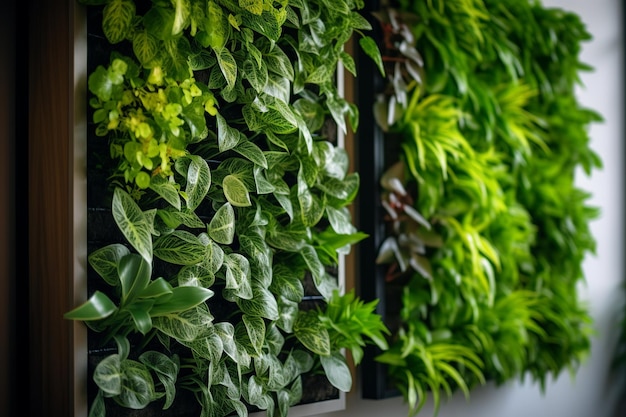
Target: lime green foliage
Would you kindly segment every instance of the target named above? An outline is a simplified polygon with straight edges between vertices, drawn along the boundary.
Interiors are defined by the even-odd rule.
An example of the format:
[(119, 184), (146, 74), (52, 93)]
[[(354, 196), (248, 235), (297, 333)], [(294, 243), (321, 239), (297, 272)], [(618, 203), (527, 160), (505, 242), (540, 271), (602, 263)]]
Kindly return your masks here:
[[(414, 245), (414, 260), (401, 270), (411, 276), (404, 291), (401, 328), (393, 338), (390, 349), (377, 359), (390, 365), (390, 375), (407, 400), (412, 414), (419, 412), (429, 391), (438, 410), (440, 395), (459, 389), (467, 393), (473, 386), (489, 379), (499, 383), (528, 375), (544, 389), (547, 381), (567, 369), (573, 372), (589, 352), (592, 324), (587, 307), (579, 298), (576, 288), (585, 280), (581, 266), (586, 255), (595, 251), (595, 242), (588, 225), (600, 212), (586, 203), (590, 195), (575, 185), (576, 170), (589, 174), (602, 163), (589, 146), (588, 125), (603, 120), (599, 114), (578, 104), (575, 94), (580, 72), (591, 68), (579, 61), (580, 44), (591, 39), (578, 15), (563, 10), (546, 8), (536, 1), (502, 0), (434, 0), (430, 1), (401, 1), (394, 7), (416, 38), (411, 45), (424, 61), (416, 77), (405, 77), (409, 99), (401, 106), (386, 106), (378, 108), (382, 128), (401, 137), (401, 174), (394, 175), (414, 201), (413, 208), (424, 220), (398, 215), (388, 240), (420, 242), (419, 229), (441, 237), (441, 245)], [(379, 262), (395, 265), (404, 263), (384, 246)], [(396, 91), (388, 90), (386, 102), (402, 103)], [(381, 183), (388, 193), (390, 173)]]
[[(375, 311), (376, 303), (363, 303), (351, 292), (341, 295), (335, 272), (342, 256), (366, 236), (353, 226), (349, 209), (359, 190), (359, 174), (349, 171), (349, 156), (337, 143), (337, 134), (357, 128), (358, 108), (341, 97), (334, 80), (339, 63), (356, 75), (354, 60), (343, 48), (354, 35), (378, 67), (382, 63), (375, 41), (364, 34), (372, 26), (359, 14), (363, 1), (295, 0), (176, 0), (78, 0), (96, 9), (111, 53), (108, 62), (100, 62), (88, 78), (95, 140), (108, 140), (111, 159), (101, 158), (114, 221), (125, 240), (98, 248), (89, 254), (89, 265), (103, 280), (89, 299), (64, 315), (67, 319), (83, 321), (104, 343), (116, 341), (117, 353), (107, 356), (95, 367), (93, 379), (99, 390), (90, 408), (90, 417), (102, 417), (111, 403), (138, 410), (156, 401), (163, 410), (174, 406), (180, 388), (194, 393), (202, 416), (247, 415), (250, 409), (266, 410), (268, 416), (283, 416), (302, 399), (302, 374), (321, 373), (339, 390), (350, 391), (353, 380), (343, 350), (350, 350), (359, 361), (366, 343), (385, 348), (387, 330)], [(321, 300), (316, 309), (306, 308), (304, 284), (310, 280)]]

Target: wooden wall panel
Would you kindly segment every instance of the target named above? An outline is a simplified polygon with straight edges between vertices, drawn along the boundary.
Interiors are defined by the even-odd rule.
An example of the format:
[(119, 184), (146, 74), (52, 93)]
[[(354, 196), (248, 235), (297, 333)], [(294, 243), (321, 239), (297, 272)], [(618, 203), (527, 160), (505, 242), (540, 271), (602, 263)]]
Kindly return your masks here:
[(14, 383), (16, 366), (13, 359), (16, 353), (15, 324), (15, 238), (15, 139), (15, 57), (15, 0), (9, 0), (0, 16), (0, 60), (3, 64), (0, 68), (0, 415), (12, 416), (15, 412), (15, 387)]
[[(28, 349), (28, 375), (20, 375), (21, 379), (28, 378), (30, 397), (28, 402), (20, 404), (20, 416), (28, 410), (30, 416), (73, 416), (73, 324), (62, 317), (73, 305), (73, 236), (72, 183), (73, 119), (72, 101), (73, 97), (73, 0), (47, 0), (28, 2), (28, 68), (18, 68), (18, 78), (28, 76), (28, 89), (20, 87), (16, 94), (28, 94), (28, 138), (22, 130), (17, 136), (17, 141), (28, 140), (28, 160), (27, 205), (20, 200), (17, 211), (28, 209), (28, 224), (19, 224), (19, 234), (28, 229), (28, 262), (20, 266), (28, 268), (28, 275), (20, 273), (20, 280), (27, 280), (28, 300), (28, 333), (20, 339), (20, 349)], [(26, 368), (20, 363), (20, 370)]]

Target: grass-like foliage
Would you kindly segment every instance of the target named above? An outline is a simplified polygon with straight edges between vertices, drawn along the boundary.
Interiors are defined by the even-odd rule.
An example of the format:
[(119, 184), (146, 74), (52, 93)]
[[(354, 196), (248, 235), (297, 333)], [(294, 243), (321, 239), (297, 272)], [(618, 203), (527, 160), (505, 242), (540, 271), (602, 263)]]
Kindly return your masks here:
[[(588, 125), (603, 121), (599, 114), (578, 104), (575, 89), (580, 83), (579, 73), (592, 69), (578, 59), (582, 43), (592, 39), (578, 15), (564, 10), (547, 8), (537, 1), (503, 0), (402, 0), (388, 5), (381, 22), (387, 37), (381, 48), (389, 76), (388, 87), (376, 107), (378, 124), (395, 140), (401, 140), (401, 153), (381, 181), (385, 204), (395, 209), (379, 262), (390, 264), (390, 279), (409, 278), (404, 290), (401, 328), (393, 336), (390, 349), (377, 359), (389, 365), (389, 374), (409, 404), (411, 415), (419, 412), (430, 393), (438, 411), (441, 395), (460, 389), (467, 395), (473, 386), (491, 380), (497, 383), (529, 376), (544, 389), (547, 381), (567, 370), (574, 371), (589, 352), (592, 323), (587, 306), (579, 297), (578, 288), (585, 280), (581, 265), (586, 255), (595, 253), (595, 243), (588, 224), (599, 215), (599, 210), (588, 205), (589, 194), (574, 183), (577, 170), (589, 174), (603, 165), (589, 145)], [(394, 42), (403, 42), (404, 55), (389, 55)], [(398, 61), (413, 67), (409, 70), (398, 69)], [(389, 204), (389, 193), (395, 193), (395, 206)]]

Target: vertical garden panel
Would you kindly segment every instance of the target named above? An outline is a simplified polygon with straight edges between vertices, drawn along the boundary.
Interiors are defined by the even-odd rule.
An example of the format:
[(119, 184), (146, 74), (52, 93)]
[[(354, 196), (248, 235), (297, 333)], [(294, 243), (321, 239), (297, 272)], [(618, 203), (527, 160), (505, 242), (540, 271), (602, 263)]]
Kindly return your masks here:
[[(349, 208), (359, 189), (359, 174), (348, 171), (351, 156), (343, 149), (343, 137), (356, 121), (357, 109), (342, 96), (336, 72), (345, 66), (354, 73), (354, 62), (342, 47), (355, 32), (361, 36), (369, 27), (350, 1), (329, 9), (324, 1), (284, 2), (244, 2), (182, 1), (176, 3), (122, 0), (85, 2), (87, 41), (85, 94), (88, 101), (86, 135), (86, 279), (83, 299), (64, 316), (87, 328), (87, 400), (91, 416), (110, 416), (286, 415), (300, 416), (342, 409), (352, 384), (352, 371), (345, 356), (348, 350), (357, 364), (367, 343), (385, 347), (384, 328), (373, 302), (365, 304), (344, 284), (344, 255), (365, 236), (353, 226)], [(371, 41), (363, 47), (376, 60), (377, 50)], [(324, 30), (332, 22), (335, 33)]]
[(431, 397), (437, 410), (442, 400), (457, 390), (470, 397), (471, 389), (488, 381), (498, 384), (529, 376), (543, 389), (548, 380), (569, 369), (574, 371), (589, 352), (592, 325), (588, 310), (578, 296), (578, 284), (585, 281), (581, 261), (596, 249), (588, 224), (601, 213), (587, 203), (590, 195), (576, 186), (573, 175), (579, 170), (587, 174), (603, 166), (598, 156), (589, 146), (588, 126), (603, 121), (596, 111), (579, 106), (575, 93), (581, 72), (594, 69), (579, 60), (580, 45), (591, 38), (579, 16), (565, 10), (546, 8), (539, 2), (513, 1), (385, 1), (369, 3), (386, 74), (381, 80), (372, 66), (368, 84), (361, 80), (360, 104), (367, 127), (358, 138), (360, 164), (373, 168), (359, 206), (359, 223), (371, 237), (359, 245), (362, 286), (365, 299), (379, 299), (378, 309), (392, 333), (389, 350), (370, 349), (363, 370), (363, 394), (367, 399), (403, 395), (415, 415)]

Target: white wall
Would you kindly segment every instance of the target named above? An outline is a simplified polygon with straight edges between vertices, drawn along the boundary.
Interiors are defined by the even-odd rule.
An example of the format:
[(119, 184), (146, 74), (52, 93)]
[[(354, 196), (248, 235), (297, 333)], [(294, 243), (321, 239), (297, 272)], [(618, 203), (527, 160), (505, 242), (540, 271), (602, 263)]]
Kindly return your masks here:
[[(624, 300), (623, 279), (624, 234), (623, 196), (624, 132), (622, 119), (626, 116), (622, 97), (625, 87), (623, 83), (623, 41), (621, 32), (622, 0), (543, 0), (545, 7), (558, 7), (577, 13), (582, 19), (593, 36), (593, 40), (584, 44), (580, 60), (595, 67), (594, 72), (581, 75), (584, 86), (578, 91), (581, 105), (598, 111), (605, 119), (604, 123), (591, 125), (591, 147), (598, 152), (604, 163), (604, 168), (595, 172), (590, 178), (580, 176), (579, 185), (592, 193), (591, 205), (600, 207), (602, 215), (590, 225), (597, 242), (597, 255), (588, 257), (584, 265), (588, 285), (582, 289), (582, 295), (589, 303), (598, 335), (592, 339), (591, 355), (573, 378), (564, 372), (559, 379), (548, 385), (545, 396), (541, 394), (538, 386), (531, 383), (512, 382), (502, 387), (485, 386), (473, 391), (469, 403), (461, 395), (457, 395), (442, 405), (437, 417), (613, 417), (624, 386), (624, 371), (618, 381), (609, 374), (610, 364), (617, 341)], [(354, 390), (347, 395), (346, 410), (323, 415), (327, 417), (407, 417), (408, 409), (401, 398), (381, 400), (362, 400), (357, 381)], [(433, 413), (432, 405), (427, 404), (418, 417), (431, 417)]]

